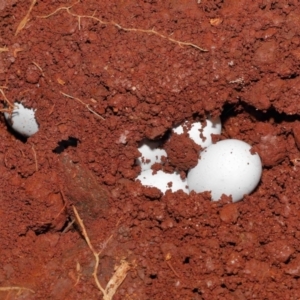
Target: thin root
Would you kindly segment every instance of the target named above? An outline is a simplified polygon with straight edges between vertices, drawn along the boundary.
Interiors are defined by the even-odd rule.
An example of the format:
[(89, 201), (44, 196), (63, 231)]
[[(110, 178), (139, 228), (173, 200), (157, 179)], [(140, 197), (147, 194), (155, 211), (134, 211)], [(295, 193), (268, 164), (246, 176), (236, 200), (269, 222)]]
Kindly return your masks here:
[(33, 290), (28, 288), (15, 286), (10, 286), (6, 287), (0, 287), (0, 291), (15, 291), (13, 290), (18, 291), (28, 291), (32, 293), (36, 293)]
[(76, 262), (76, 266), (77, 276), (76, 281), (74, 285), (74, 287), (78, 284), (82, 275), (81, 272), (81, 266), (79, 262), (78, 261)]
[(9, 50), (5, 45), (4, 47), (0, 47), (0, 52), (8, 52)]
[(178, 278), (181, 278), (172, 265), (170, 261), (171, 257), (171, 254), (169, 253), (168, 252), (165, 258), (165, 260), (167, 264), (169, 267)]
[(188, 46), (199, 50), (203, 52), (207, 52), (208, 50), (190, 42), (185, 42), (177, 40), (152, 29), (147, 29), (135, 28), (125, 27), (113, 21), (105, 21), (101, 19), (94, 16), (95, 12), (91, 15), (79, 15), (70, 11), (71, 8), (75, 5), (81, 1), (78, 1), (72, 5), (68, 7), (62, 7), (58, 8), (53, 12), (45, 16), (39, 16), (39, 18), (43, 18), (45, 19), (50, 17), (56, 14), (61, 11), (65, 10), (69, 14), (74, 17), (78, 18), (78, 25), (79, 31), (81, 28), (81, 19), (84, 18), (91, 19), (96, 21), (103, 25), (111, 25), (116, 27), (121, 30), (129, 32), (139, 32), (143, 33), (152, 34), (164, 39), (166, 39), (173, 43), (177, 44), (180, 46)]
[(71, 219), (65, 228), (62, 232), (63, 234), (69, 231), (69, 230), (73, 225), (75, 223), (75, 219)]
[(81, 219), (77, 210), (75, 206), (73, 206), (73, 210), (77, 221), (82, 231), (82, 234), (84, 238), (95, 258), (95, 264), (93, 274), (94, 279), (96, 284), (98, 288), (102, 293), (103, 295), (105, 294), (105, 290), (101, 285), (98, 279), (97, 273), (99, 262), (99, 256), (97, 252), (95, 250), (92, 244), (85, 228), (85, 226), (82, 219)]
[[(93, 273), (94, 280), (98, 288), (101, 292), (103, 296), (103, 300), (112, 300), (118, 288), (122, 283), (125, 279), (129, 270), (130, 270), (130, 266), (128, 262), (124, 260), (121, 260), (120, 265), (116, 269), (113, 275), (107, 284), (105, 288), (102, 287), (100, 283), (97, 275), (100, 258), (100, 255), (104, 248), (100, 252), (96, 252), (96, 251), (91, 242), (82, 219), (81, 219), (77, 210), (75, 206), (72, 206), (75, 217), (78, 224), (81, 229), (84, 238), (89, 248), (93, 254), (95, 259), (95, 263)], [(113, 233), (104, 244), (106, 245), (109, 241), (113, 235)]]
[(33, 144), (31, 144), (31, 146), (33, 153), (35, 161), (36, 172), (37, 170), (38, 172), (38, 165), (36, 152)]
[[(2, 95), (6, 103), (7, 103), (10, 109), (7, 110), (8, 111), (12, 110), (14, 109), (14, 105), (8, 100), (3, 90), (1, 89), (3, 88), (0, 88), (0, 92)], [(1, 110), (1, 111), (5, 111), (5, 110)]]
[(68, 98), (73, 99), (79, 102), (85, 106), (88, 110), (103, 120), (106, 120), (103, 117), (90, 108), (89, 104), (87, 104), (78, 98), (72, 96), (65, 93), (61, 91), (59, 92), (64, 96)]
[(27, 12), (25, 16), (21, 21), (19, 24), (15, 33), (15, 36), (25, 27), (29, 20), (29, 17), (32, 10), (36, 2), (36, 0), (32, 0), (31, 4), (28, 11)]
[(39, 69), (43, 77), (45, 77), (44, 74), (43, 70), (37, 63), (33, 61), (32, 63)]

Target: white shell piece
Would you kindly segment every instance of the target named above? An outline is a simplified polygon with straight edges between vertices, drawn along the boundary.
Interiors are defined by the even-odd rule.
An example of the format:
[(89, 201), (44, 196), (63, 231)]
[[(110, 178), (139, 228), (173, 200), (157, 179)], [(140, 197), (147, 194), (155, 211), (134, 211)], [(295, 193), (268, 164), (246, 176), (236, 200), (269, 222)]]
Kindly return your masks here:
[(160, 163), (163, 156), (167, 157), (167, 155), (166, 151), (160, 148), (157, 147), (159, 147), (161, 142), (159, 141), (153, 141), (147, 139), (143, 141), (138, 149), (142, 156), (137, 159), (137, 164), (141, 166), (141, 170), (144, 171), (150, 169), (151, 167), (154, 163)]
[[(221, 121), (219, 117), (218, 117), (214, 119), (209, 118), (205, 121), (207, 125), (203, 128), (201, 122), (196, 122), (191, 124), (191, 128), (188, 132), (189, 137), (197, 144), (201, 146), (203, 148), (207, 147), (212, 144), (212, 141), (211, 134), (220, 134), (222, 129)], [(184, 132), (183, 127), (186, 126), (185, 123), (183, 124), (178, 126), (174, 128), (173, 127), (173, 132), (178, 133), (176, 134), (181, 134)], [(201, 133), (202, 130), (202, 134), (205, 139), (204, 139), (200, 137)]]
[[(155, 187), (161, 190), (162, 193), (166, 193), (165, 192), (170, 189), (173, 192), (180, 190), (182, 190), (186, 193), (188, 194), (189, 192), (187, 186), (187, 180), (182, 180), (179, 174), (177, 173), (171, 173), (173, 174), (166, 173), (160, 170), (155, 174), (153, 174), (153, 170), (150, 169), (143, 172), (135, 179), (141, 181), (142, 185), (146, 186)], [(171, 187), (169, 187), (169, 182), (173, 183)]]
[(28, 108), (24, 107), (22, 103), (14, 103), (14, 108), (12, 114), (7, 113), (4, 113), (6, 119), (14, 130), (24, 136), (27, 137), (31, 136), (36, 133), (39, 129), (39, 127), (35, 117), (35, 110)]
[(262, 165), (261, 160), (258, 154), (250, 154), (251, 146), (248, 144), (242, 141), (234, 139), (227, 139), (213, 144), (200, 153), (200, 158), (196, 166), (188, 172), (187, 179), (190, 192), (191, 191), (200, 192), (209, 191), (211, 192), (212, 200), (217, 201), (224, 194), (232, 197), (233, 202), (241, 200), (245, 194), (250, 194), (256, 187), (260, 180), (262, 172)]

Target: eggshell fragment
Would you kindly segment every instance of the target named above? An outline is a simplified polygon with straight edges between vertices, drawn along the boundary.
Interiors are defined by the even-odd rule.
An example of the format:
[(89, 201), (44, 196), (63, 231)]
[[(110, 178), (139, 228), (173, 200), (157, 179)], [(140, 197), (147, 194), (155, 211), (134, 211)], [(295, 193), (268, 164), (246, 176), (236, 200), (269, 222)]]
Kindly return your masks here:
[[(212, 144), (212, 141), (211, 134), (220, 134), (222, 129), (221, 121), (219, 117), (213, 119), (209, 118), (206, 121), (206, 125), (204, 128), (201, 123), (202, 122), (195, 122), (191, 124), (191, 128), (188, 130), (188, 134), (191, 139), (194, 140), (195, 143), (199, 145), (203, 148), (207, 147)], [(178, 126), (173, 129), (173, 132), (180, 134), (184, 133), (184, 127), (188, 126), (186, 121), (184, 124)]]
[(26, 137), (28, 137), (36, 133), (39, 129), (39, 127), (35, 117), (35, 110), (28, 108), (24, 107), (22, 103), (14, 103), (14, 108), (11, 114), (6, 112), (7, 113), (4, 113), (6, 119), (9, 123), (12, 128), (17, 132)]
[(159, 147), (161, 143), (160, 141), (154, 141), (146, 139), (142, 141), (138, 149), (142, 156), (138, 158), (136, 162), (137, 162), (137, 164), (141, 166), (141, 171), (149, 170), (154, 163), (160, 163), (162, 160), (162, 156), (167, 157), (167, 155), (166, 151), (160, 148)]
[(164, 193), (169, 189), (173, 192), (180, 190), (182, 190), (186, 193), (188, 194), (187, 182), (186, 180), (182, 180), (179, 174), (177, 173), (171, 173), (173, 174), (163, 172), (161, 170), (153, 174), (153, 170), (150, 169), (143, 172), (137, 177), (137, 180), (141, 180), (139, 181), (145, 186), (155, 187), (159, 189), (163, 193)]
[(260, 180), (262, 172), (262, 165), (261, 160), (258, 154), (252, 154), (250, 145), (242, 141), (234, 139), (228, 139), (213, 144), (201, 152), (197, 166), (190, 170), (187, 177), (188, 185), (190, 191), (200, 192), (209, 191), (211, 192), (212, 200), (217, 201), (224, 194), (232, 197), (233, 202), (241, 200), (245, 194), (250, 194), (256, 187)]

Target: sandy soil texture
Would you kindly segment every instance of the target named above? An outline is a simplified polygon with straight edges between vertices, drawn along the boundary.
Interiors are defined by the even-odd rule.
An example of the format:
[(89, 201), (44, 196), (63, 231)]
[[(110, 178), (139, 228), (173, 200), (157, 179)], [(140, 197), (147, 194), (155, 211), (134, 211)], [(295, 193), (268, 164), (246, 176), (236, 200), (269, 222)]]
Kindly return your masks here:
[[(0, 205), (0, 299), (56, 300), (109, 299), (121, 300), (192, 299), (198, 300), (225, 299), (235, 300), (256, 299), (300, 299), (300, 202), (299, 198), (300, 184), (300, 101), (300, 3), (294, 0), (277, 1), (191, 0), (98, 1), (2, 0), (0, 4), (0, 69), (1, 109), (8, 107), (5, 97), (11, 102), (19, 101), (35, 110), (40, 131), (27, 139), (17, 135), (9, 127), (2, 113), (0, 117)], [(135, 180), (141, 169), (135, 162), (139, 154), (137, 147), (142, 139), (166, 138), (174, 126), (186, 120), (202, 119), (208, 114), (221, 117), (223, 125), (222, 134), (214, 139), (236, 138), (251, 144), (263, 160), (263, 174), (258, 188), (238, 203), (230, 203), (230, 198), (225, 196), (218, 202), (211, 202), (209, 192), (188, 195), (180, 191), (163, 195), (157, 189), (144, 187)], [(198, 147), (184, 136), (174, 136), (163, 145), (171, 158), (161, 168), (171, 171), (177, 169), (185, 176), (187, 169), (196, 163)]]

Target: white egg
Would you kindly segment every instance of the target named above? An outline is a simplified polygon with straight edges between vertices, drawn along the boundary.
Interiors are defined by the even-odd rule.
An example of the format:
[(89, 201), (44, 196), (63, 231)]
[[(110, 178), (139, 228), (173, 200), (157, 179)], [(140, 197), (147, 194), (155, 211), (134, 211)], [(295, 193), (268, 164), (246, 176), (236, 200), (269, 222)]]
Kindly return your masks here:
[(22, 135), (26, 137), (28, 137), (36, 133), (39, 129), (39, 127), (35, 117), (35, 110), (28, 108), (24, 107), (22, 103), (14, 103), (14, 108), (11, 114), (6, 112), (4, 114), (6, 119), (14, 130)]
[(183, 181), (178, 173), (171, 173), (173, 174), (166, 173), (160, 170), (161, 171), (156, 172), (156, 174), (153, 174), (153, 170), (150, 169), (143, 172), (135, 179), (142, 181), (140, 182), (145, 186), (155, 187), (161, 190), (162, 193), (164, 193), (169, 189), (173, 192), (180, 190), (182, 190), (186, 193), (188, 194), (187, 181), (186, 179), (184, 180)]
[[(219, 117), (218, 117), (214, 119), (208, 118), (206, 121), (206, 125), (203, 129), (201, 122), (196, 122), (191, 124), (191, 128), (188, 132), (189, 137), (197, 144), (201, 146), (203, 148), (207, 147), (212, 144), (212, 141), (211, 134), (220, 134), (222, 129), (221, 121)], [(180, 125), (174, 128), (173, 131), (174, 132), (178, 134), (182, 134), (184, 132), (184, 128), (182, 128), (187, 126), (187, 122), (186, 122), (182, 125)], [(204, 137), (204, 138), (200, 137), (200, 135)]]
[(224, 194), (232, 197), (233, 202), (241, 200), (245, 194), (250, 194), (256, 187), (260, 180), (262, 172), (262, 165), (261, 160), (258, 154), (251, 154), (250, 150), (252, 146), (242, 141), (234, 139), (228, 139), (213, 144), (201, 152), (197, 166), (190, 170), (187, 177), (188, 185), (190, 191), (200, 192), (209, 191), (211, 192), (212, 200), (217, 201)]
[(162, 156), (167, 157), (167, 155), (166, 151), (160, 148), (159, 147), (161, 143), (160, 141), (154, 141), (146, 139), (147, 140), (142, 141), (138, 149), (141, 153), (141, 157), (138, 158), (136, 162), (141, 166), (141, 170), (144, 171), (150, 169), (153, 164), (156, 163), (160, 163), (162, 160)]

